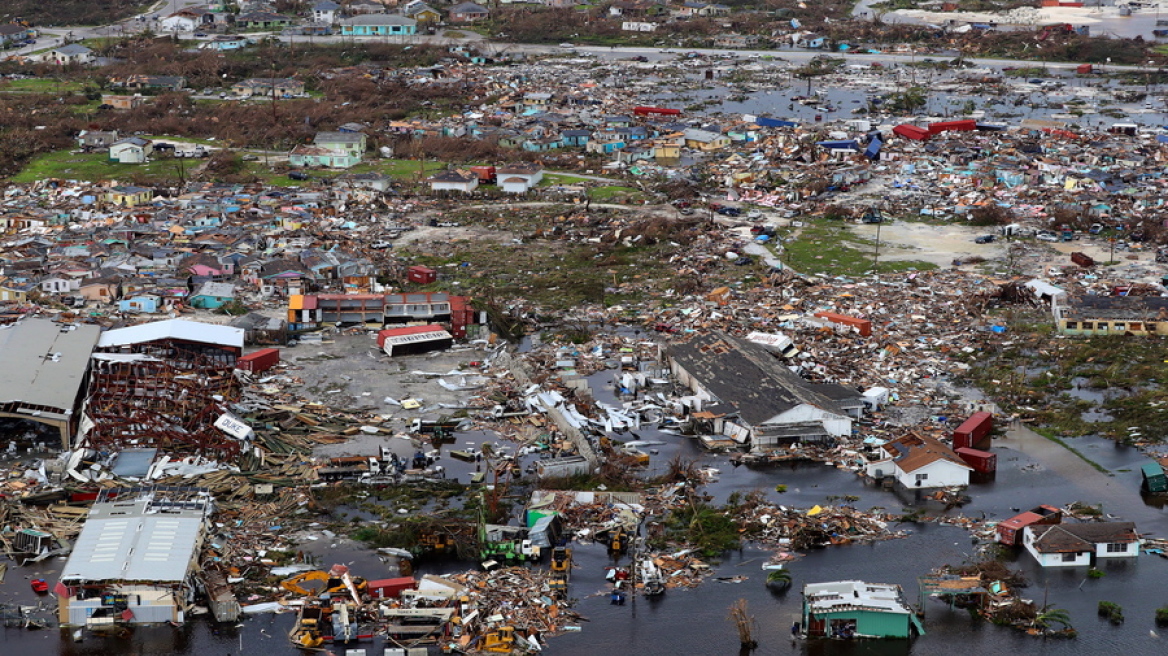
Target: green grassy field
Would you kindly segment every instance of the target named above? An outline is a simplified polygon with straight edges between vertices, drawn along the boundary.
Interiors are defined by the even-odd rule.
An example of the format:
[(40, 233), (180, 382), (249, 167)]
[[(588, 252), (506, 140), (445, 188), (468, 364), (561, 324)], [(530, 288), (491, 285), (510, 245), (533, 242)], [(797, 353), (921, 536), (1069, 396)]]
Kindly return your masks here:
[(545, 173), (539, 186), (572, 185), (586, 183), (588, 179), (570, 174), (554, 173)]
[[(787, 265), (799, 273), (856, 276), (872, 271), (875, 242), (849, 233), (842, 223), (816, 220), (795, 231), (794, 238), (784, 237), (784, 251), (779, 257)], [(938, 268), (935, 264), (921, 261), (879, 261), (877, 272), (887, 273), (911, 270), (930, 270)]]
[(68, 93), (84, 91), (85, 83), (80, 81), (67, 81), (48, 78), (30, 78), (28, 79), (11, 80), (0, 83), (0, 93)]
[[(10, 178), (11, 183), (29, 183), (48, 178), (55, 178), (94, 181), (114, 179), (129, 182), (133, 180), (178, 180), (180, 163), (175, 160), (158, 160), (142, 164), (128, 164), (110, 163), (104, 151), (93, 153), (77, 153), (70, 151), (58, 151), (36, 157), (18, 174)], [(188, 160), (185, 164), (188, 174), (198, 160)]]
[(275, 171), (265, 163), (262, 155), (258, 155), (259, 160), (247, 162), (246, 172), (259, 178), (267, 184), (293, 187), (310, 185), (315, 180), (330, 179), (346, 173), (357, 173), (380, 172), (395, 178), (399, 182), (410, 182), (417, 179), (421, 170), (426, 178), (444, 168), (448, 165), (443, 162), (425, 160), (424, 164), (416, 160), (400, 160), (396, 159), (367, 161), (347, 169), (306, 169), (305, 172), (310, 176), (310, 180), (294, 180), (288, 177), (286, 172)]

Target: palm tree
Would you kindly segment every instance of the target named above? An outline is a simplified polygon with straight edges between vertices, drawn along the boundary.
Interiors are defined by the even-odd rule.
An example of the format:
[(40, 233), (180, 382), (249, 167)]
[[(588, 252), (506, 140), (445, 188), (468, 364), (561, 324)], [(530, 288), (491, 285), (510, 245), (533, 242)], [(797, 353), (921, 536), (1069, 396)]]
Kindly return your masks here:
[(771, 570), (768, 574), (766, 580), (766, 585), (778, 588), (785, 588), (790, 586), (792, 581), (790, 571), (783, 569)]
[(1033, 621), (1035, 627), (1045, 631), (1050, 630), (1052, 624), (1060, 625), (1065, 630), (1073, 630), (1069, 614), (1066, 610), (1055, 607), (1047, 606)]

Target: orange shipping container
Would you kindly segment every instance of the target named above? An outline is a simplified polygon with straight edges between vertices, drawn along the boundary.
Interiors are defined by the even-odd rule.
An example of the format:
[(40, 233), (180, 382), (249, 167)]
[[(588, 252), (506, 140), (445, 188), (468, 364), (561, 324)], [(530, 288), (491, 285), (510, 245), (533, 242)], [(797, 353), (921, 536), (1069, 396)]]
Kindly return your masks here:
[(814, 313), (814, 317), (825, 319), (831, 322), (851, 326), (857, 329), (860, 335), (867, 337), (872, 335), (872, 326), (871, 321), (830, 312), (823, 311)]

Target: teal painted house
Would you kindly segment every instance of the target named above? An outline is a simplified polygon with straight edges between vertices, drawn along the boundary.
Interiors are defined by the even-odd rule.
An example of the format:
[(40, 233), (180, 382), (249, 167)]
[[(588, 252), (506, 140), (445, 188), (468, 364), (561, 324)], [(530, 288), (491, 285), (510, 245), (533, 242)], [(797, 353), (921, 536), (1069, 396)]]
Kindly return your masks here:
[(212, 309), (217, 309), (235, 299), (235, 286), (229, 283), (215, 282), (204, 282), (190, 299), (190, 305), (195, 308)]
[(803, 593), (802, 630), (808, 638), (909, 638), (913, 630), (922, 635), (924, 630), (911, 608), (904, 602), (902, 589), (896, 585), (855, 581), (839, 581), (804, 585)]
[(341, 21), (342, 36), (375, 36), (412, 35), (416, 34), (417, 21), (406, 16), (383, 14), (358, 15)]

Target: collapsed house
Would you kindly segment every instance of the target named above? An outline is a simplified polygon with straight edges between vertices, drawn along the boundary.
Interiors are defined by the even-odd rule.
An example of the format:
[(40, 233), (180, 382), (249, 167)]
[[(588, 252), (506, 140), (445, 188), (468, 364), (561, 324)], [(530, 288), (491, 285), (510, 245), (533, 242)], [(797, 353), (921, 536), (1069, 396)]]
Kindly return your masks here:
[[(714, 423), (715, 432), (733, 437), (740, 443), (749, 443), (754, 451), (770, 450), (797, 442), (831, 443), (834, 438), (851, 435), (852, 418), (842, 406), (789, 369), (763, 346), (716, 331), (669, 347), (670, 368), (673, 375), (693, 392), (690, 411), (706, 411), (723, 410), (723, 417)], [(830, 392), (839, 395), (840, 389), (833, 385)]]
[(1119, 296), (1083, 295), (1070, 300), (1067, 305), (1053, 304), (1055, 323), (1060, 333), (1067, 335), (1161, 335), (1168, 334), (1168, 298), (1156, 296)]
[(96, 628), (117, 624), (181, 623), (194, 600), (198, 557), (213, 508), (213, 500), (203, 488), (118, 488), (103, 490), (92, 507), (55, 590), (59, 597), (59, 617), (61, 624)]
[(108, 331), (102, 335), (93, 358), (93, 374), (82, 427), (83, 444), (101, 450), (112, 450), (131, 444), (229, 459), (237, 455), (242, 446), (238, 435), (230, 435), (215, 426), (226, 413), (226, 405), (239, 398), (240, 384), (232, 372), (243, 348), (244, 329), (182, 320), (168, 320)]

